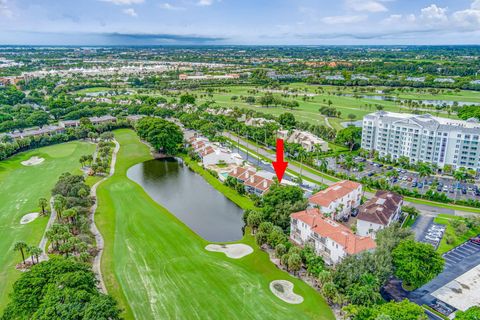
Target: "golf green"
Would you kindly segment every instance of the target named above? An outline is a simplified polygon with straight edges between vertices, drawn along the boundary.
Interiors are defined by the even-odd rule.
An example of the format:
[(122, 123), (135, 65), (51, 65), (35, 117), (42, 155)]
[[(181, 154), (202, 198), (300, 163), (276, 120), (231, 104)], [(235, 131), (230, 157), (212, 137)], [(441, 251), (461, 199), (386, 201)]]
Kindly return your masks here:
[[(197, 235), (165, 209), (152, 200), (140, 186), (127, 178), (126, 170), (133, 165), (151, 158), (148, 147), (141, 143), (132, 130), (117, 130), (116, 137), (121, 146), (118, 156), (115, 175), (99, 186), (97, 196), (99, 203), (96, 220), (105, 239), (105, 249), (102, 261), (102, 270), (109, 293), (116, 297), (125, 311), (124, 316), (128, 319), (323, 319), (334, 319), (333, 313), (320, 295), (305, 283), (276, 268), (269, 260), (268, 255), (256, 246), (252, 237), (247, 236), (242, 242), (255, 248), (253, 253), (241, 259), (236, 260), (228, 258), (222, 253), (205, 251), (204, 247), (209, 243)], [(297, 305), (285, 303), (270, 292), (269, 285), (272, 280), (288, 280), (294, 283), (294, 292), (305, 298), (304, 302)]]
[[(49, 217), (40, 217), (30, 223), (21, 225), (20, 220), (25, 214), (39, 211), (38, 200), (41, 196), (49, 199), (51, 190), (59, 177), (62, 173), (79, 171), (80, 166), (79, 159), (81, 155), (94, 153), (95, 146), (90, 143), (77, 141), (40, 148), (22, 153), (0, 162), (0, 253), (0, 313), (8, 302), (8, 294), (11, 290), (13, 283), (21, 273), (15, 269), (15, 265), (21, 261), (21, 255), (13, 250), (14, 242), (23, 241), (30, 245), (38, 245)], [(25, 166), (20, 163), (34, 156), (45, 159), (42, 163), (32, 166)]]

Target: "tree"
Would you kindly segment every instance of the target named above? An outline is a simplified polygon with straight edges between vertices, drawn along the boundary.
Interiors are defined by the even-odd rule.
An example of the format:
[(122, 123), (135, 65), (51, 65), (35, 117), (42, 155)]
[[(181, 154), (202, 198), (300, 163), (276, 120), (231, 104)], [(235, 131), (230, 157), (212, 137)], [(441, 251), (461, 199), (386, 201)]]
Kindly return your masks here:
[(183, 134), (180, 128), (175, 124), (166, 120), (158, 118), (152, 118), (146, 117), (137, 122), (136, 128), (137, 132), (140, 137), (148, 142), (157, 150), (169, 155), (176, 155), (180, 150), (183, 140)]
[(302, 265), (302, 261), (300, 255), (293, 253), (294, 254), (290, 254), (288, 260), (288, 270), (293, 272), (295, 274), (299, 271)]
[(44, 251), (40, 248), (36, 246), (31, 246), (29, 247), (28, 248), (28, 253), (31, 255), (32, 259), (32, 263), (35, 264), (34, 260), (33, 258), (35, 257), (37, 263), (39, 263), (39, 257), (43, 252)]
[(15, 243), (14, 248), (15, 251), (19, 251), (21, 254), (23, 263), (25, 264), (25, 253), (24, 251), (28, 249), (28, 246), (25, 242), (21, 241), (20, 241)]
[(291, 113), (287, 112), (280, 115), (279, 119), (279, 123), (285, 128), (287, 129), (291, 129), (295, 127), (296, 123), (296, 121), (294, 115)]
[(437, 276), (441, 272), (443, 271), (444, 261), (440, 254), (436, 252), (434, 248), (429, 244), (416, 242), (410, 239), (407, 239), (400, 242), (396, 248), (392, 251), (393, 264), (395, 268), (395, 275), (405, 283), (409, 287), (415, 289), (425, 284)]
[(357, 116), (354, 114), (348, 114), (347, 116), (350, 120), (352, 123), (354, 119), (355, 120)]
[(406, 299), (400, 302), (391, 301), (387, 303), (370, 306), (349, 305), (343, 308), (343, 310), (349, 319), (356, 320), (426, 320), (428, 319), (422, 307)]
[(255, 234), (256, 230), (262, 221), (262, 215), (260, 212), (256, 211), (253, 211), (249, 213), (247, 219), (247, 225), (252, 229), (252, 233)]
[(347, 127), (347, 128), (340, 130), (337, 134), (335, 141), (337, 144), (341, 144), (346, 146), (349, 147), (350, 151), (353, 151), (354, 149), (359, 147), (361, 142), (362, 128), (351, 126)]
[(180, 97), (180, 104), (184, 105), (187, 104), (195, 104), (196, 99), (195, 98), (193, 95), (187, 94), (185, 94)]
[(33, 266), (30, 271), (22, 274), (13, 286), (10, 302), (5, 309), (2, 319), (6, 320), (21, 319), (64, 319), (68, 320), (79, 319), (107, 319), (116, 320), (121, 319), (119, 309), (114, 299), (107, 295), (101, 294), (97, 288), (95, 275), (91, 270), (89, 265), (58, 257), (54, 257)]
[(457, 311), (456, 314), (455, 320), (479, 320), (480, 318), (480, 306), (474, 306), (465, 311)]
[(40, 198), (38, 201), (38, 205), (41, 209), (42, 213), (42, 215), (45, 215), (46, 213), (46, 208), (48, 204), (48, 202), (46, 198)]

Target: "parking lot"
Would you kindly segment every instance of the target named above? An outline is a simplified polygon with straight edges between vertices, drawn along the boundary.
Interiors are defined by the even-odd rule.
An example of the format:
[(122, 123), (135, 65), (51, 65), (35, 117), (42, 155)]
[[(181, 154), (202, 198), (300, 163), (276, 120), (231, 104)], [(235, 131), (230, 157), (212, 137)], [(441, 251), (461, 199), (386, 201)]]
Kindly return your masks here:
[(476, 244), (469, 241), (463, 244), (444, 254), (443, 257), (445, 260), (445, 268), (449, 268), (454, 266), (462, 261), (462, 260), (470, 258), (472, 255), (480, 252), (480, 244)]
[(480, 244), (475, 244), (469, 241), (468, 241), (444, 254), (445, 264), (444, 271), (434, 279), (425, 285), (411, 292), (407, 293), (407, 297), (412, 301), (420, 305), (424, 305), (425, 304), (434, 307), (440, 303), (432, 294), (452, 281), (476, 267), (480, 264)]
[(432, 223), (428, 228), (424, 234), (423, 237), (421, 237), (419, 241), (422, 242), (431, 244), (435, 249), (437, 249), (445, 232), (446, 226), (444, 225)]
[[(423, 194), (433, 187), (434, 192), (443, 193), (453, 199), (471, 199), (480, 200), (480, 187), (472, 183), (461, 183), (448, 176), (424, 177), (420, 177), (418, 173), (374, 162), (361, 157), (354, 158), (355, 163), (362, 163), (363, 170), (358, 170), (357, 168), (347, 169), (342, 165), (343, 158), (342, 156), (336, 161), (334, 157), (327, 158), (328, 168), (335, 171), (351, 175), (355, 175), (358, 179), (365, 177), (386, 179), (392, 185), (396, 185), (406, 189), (412, 190), (414, 189), (421, 194)], [(396, 176), (391, 176), (390, 171), (397, 171)]]

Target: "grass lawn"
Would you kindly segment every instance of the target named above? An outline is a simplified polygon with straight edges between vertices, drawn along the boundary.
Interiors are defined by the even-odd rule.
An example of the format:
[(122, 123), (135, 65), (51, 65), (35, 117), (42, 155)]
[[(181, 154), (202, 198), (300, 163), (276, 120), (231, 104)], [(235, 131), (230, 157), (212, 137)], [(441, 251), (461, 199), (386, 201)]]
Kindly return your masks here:
[[(472, 228), (468, 230), (469, 231), (462, 235), (456, 235), (455, 231), (452, 225), (451, 226), (451, 221), (456, 220), (466, 220), (463, 217), (443, 214), (439, 214), (434, 220), (435, 223), (446, 225), (446, 233), (442, 239), (437, 251), (442, 254), (467, 241), (471, 238), (476, 236), (480, 234), (480, 228)], [(454, 240), (452, 243), (448, 244), (446, 240), (448, 235)]]
[[(0, 201), (0, 228), (1, 232), (0, 249), (0, 315), (8, 301), (8, 294), (11, 290), (13, 282), (19, 277), (20, 273), (13, 268), (21, 259), (21, 255), (11, 249), (16, 241), (24, 241), (31, 245), (38, 245), (44, 231), (48, 218), (41, 217), (27, 225), (20, 225), (19, 221), (23, 215), (41, 210), (37, 207), (39, 197), (50, 198), (50, 192), (60, 175), (65, 172), (75, 172), (80, 173), (80, 166), (79, 159), (81, 155), (92, 154), (95, 148), (93, 144), (77, 141), (45, 147), (21, 153), (1, 162), (0, 163), (0, 180), (1, 184)], [(28, 167), (21, 165), (21, 161), (26, 160), (33, 156), (44, 158), (44, 162), (36, 166)]]
[[(256, 250), (251, 255), (239, 260), (228, 259), (224, 254), (208, 252), (203, 248), (209, 243), (197, 235), (170, 213), (151, 199), (140, 186), (125, 177), (127, 169), (133, 165), (151, 158), (148, 147), (141, 143), (132, 130), (117, 130), (116, 139), (122, 145), (117, 160), (115, 175), (100, 185), (98, 192), (99, 205), (96, 220), (105, 238), (105, 248), (102, 264), (102, 268), (109, 292), (115, 296), (125, 310), (124, 315), (127, 319), (272, 319), (334, 319), (332, 312), (318, 293), (303, 282), (277, 269), (268, 259), (268, 255), (257, 248), (252, 237), (246, 236), (242, 242), (250, 245)], [(276, 279), (284, 279), (292, 281), (295, 285), (294, 291), (304, 297), (305, 301), (299, 305), (290, 305), (278, 299), (269, 291), (269, 283)]]
[[(356, 116), (356, 120), (361, 120), (365, 115), (376, 111), (375, 104), (379, 104), (383, 106), (385, 111), (411, 113), (410, 110), (393, 101), (381, 101), (373, 99), (336, 95), (340, 93), (345, 94), (352, 94), (354, 87), (338, 90), (339, 87), (326, 86), (322, 86), (324, 93), (317, 93), (313, 98), (306, 101), (302, 99), (304, 92), (315, 93), (319, 86), (304, 84), (306, 83), (290, 83), (283, 86), (292, 89), (297, 89), (301, 90), (296, 98), (291, 96), (285, 99), (294, 99), (299, 102), (299, 108), (292, 110), (280, 107), (261, 107), (257, 105), (251, 105), (242, 101), (241, 99), (231, 100), (232, 96), (251, 96), (260, 97), (266, 93), (261, 91), (256, 94), (248, 92), (256, 88), (255, 86), (241, 85), (224, 87), (228, 92), (214, 92), (212, 97), (197, 98), (199, 104), (212, 99), (219, 105), (225, 107), (231, 107), (235, 106), (247, 108), (278, 116), (283, 113), (290, 112), (294, 114), (297, 120), (307, 122), (314, 124), (326, 124), (325, 116), (319, 113), (319, 108), (323, 106), (328, 106), (328, 100), (332, 101), (332, 106), (342, 113), (340, 118), (329, 118), (328, 123), (337, 130), (343, 129), (342, 122), (349, 122), (348, 115), (352, 114)], [(428, 93), (400, 93), (392, 94), (401, 99), (434, 100), (463, 101), (478, 101), (480, 95), (478, 92), (466, 91), (462, 91), (458, 93), (435, 95)], [(190, 92), (200, 95), (205, 95), (205, 89), (198, 89)], [(438, 116), (443, 117), (456, 118), (455, 114), (449, 115), (440, 112)], [(276, 97), (281, 95), (279, 93), (275, 93)], [(435, 114), (435, 109), (429, 112)], [(381, 90), (382, 86), (377, 88)]]
[(92, 88), (87, 88), (79, 90), (73, 93), (78, 94), (95, 93), (99, 92), (115, 90), (109, 87), (90, 87)]

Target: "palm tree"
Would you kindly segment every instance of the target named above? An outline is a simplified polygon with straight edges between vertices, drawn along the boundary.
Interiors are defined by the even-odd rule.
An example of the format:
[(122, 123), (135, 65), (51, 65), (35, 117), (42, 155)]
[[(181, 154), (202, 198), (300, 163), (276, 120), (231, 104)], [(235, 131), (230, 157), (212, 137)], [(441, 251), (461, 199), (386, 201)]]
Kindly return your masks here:
[(31, 255), (32, 263), (34, 266), (35, 262), (34, 258), (36, 258), (37, 263), (39, 263), (39, 255), (43, 253), (42, 249), (38, 248), (40, 247), (33, 246), (29, 246), (28, 248), (27, 246), (27, 253)]
[(20, 241), (15, 243), (14, 248), (15, 251), (20, 251), (20, 252), (22, 256), (22, 260), (25, 265), (25, 258), (24, 249), (25, 251), (28, 247), (28, 245), (24, 242), (22, 241)]
[[(420, 162), (417, 166), (417, 170), (420, 178), (425, 178), (430, 177), (433, 173), (432, 167), (429, 165), (425, 163)], [(425, 184), (423, 182), (422, 187), (422, 191)]]
[(54, 208), (58, 215), (60, 220), (62, 219), (62, 213), (66, 205), (66, 198), (61, 195), (56, 195), (54, 201)]
[(45, 215), (46, 213), (46, 208), (48, 204), (48, 200), (45, 198), (41, 198), (38, 200), (38, 204), (42, 211), (42, 215)]

